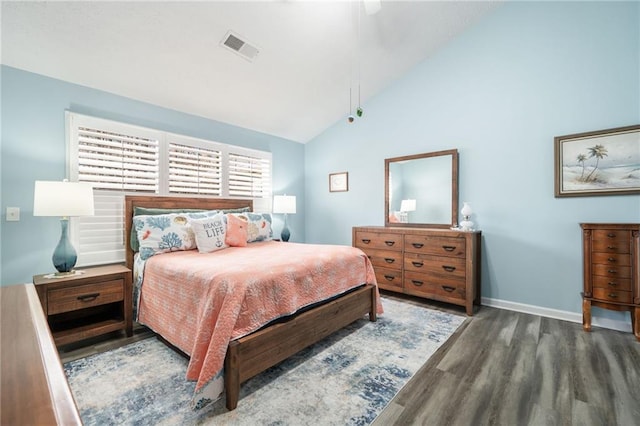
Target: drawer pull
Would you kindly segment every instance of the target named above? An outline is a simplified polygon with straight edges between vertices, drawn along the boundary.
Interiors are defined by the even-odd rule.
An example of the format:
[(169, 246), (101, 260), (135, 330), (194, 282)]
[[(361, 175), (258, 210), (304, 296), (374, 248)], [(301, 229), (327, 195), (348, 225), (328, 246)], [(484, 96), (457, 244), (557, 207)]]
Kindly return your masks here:
[(616, 260), (617, 259), (611, 257), (607, 259), (609, 262), (615, 262)]
[(450, 272), (451, 272), (455, 271), (456, 267), (452, 266), (444, 265), (442, 265), (442, 267), (445, 271)]
[(390, 275), (384, 275), (384, 278), (388, 281), (392, 281), (396, 278), (394, 276)]
[(610, 293), (609, 292), (608, 297), (612, 298), (616, 298), (619, 296), (615, 293)]
[(450, 252), (454, 251), (456, 247), (455, 246), (451, 246), (443, 245), (442, 248), (446, 251)]
[(368, 244), (372, 241), (369, 239), (361, 239), (361, 240), (364, 244)]
[(455, 289), (455, 287), (442, 285), (442, 289), (448, 292), (453, 292)]
[(412, 243), (412, 246), (415, 248), (421, 248), (425, 245), (422, 243)]
[(608, 282), (608, 285), (612, 287), (615, 287), (619, 284), (615, 282)]
[(386, 242), (385, 240), (385, 244), (388, 246), (393, 246), (395, 243), (395, 241), (391, 241), (387, 240)]
[(95, 300), (101, 294), (99, 293), (90, 293), (92, 294), (88, 294), (80, 296), (77, 297), (77, 300), (79, 300), (83, 302), (90, 302)]
[(423, 266), (423, 262), (413, 261), (412, 262), (413, 266), (417, 267), (421, 267)]
[(609, 233), (608, 232), (607, 237), (611, 238), (615, 238), (616, 236), (616, 234), (614, 233)]
[(414, 284), (416, 286), (421, 286), (425, 283), (423, 281), (413, 280), (412, 279), (412, 284)]
[(611, 274), (616, 274), (617, 272), (617, 271), (613, 269), (609, 269), (607, 272)]
[(607, 246), (607, 249), (611, 250), (615, 250), (617, 248), (614, 246)]
[(391, 258), (384, 258), (385, 262), (390, 264), (393, 263), (394, 263), (395, 259)]

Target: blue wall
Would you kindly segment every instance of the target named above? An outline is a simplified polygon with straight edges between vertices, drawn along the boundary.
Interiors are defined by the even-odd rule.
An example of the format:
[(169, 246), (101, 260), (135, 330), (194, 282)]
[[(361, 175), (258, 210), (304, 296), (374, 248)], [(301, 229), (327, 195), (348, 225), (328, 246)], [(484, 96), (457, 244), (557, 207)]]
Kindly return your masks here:
[[(1, 74), (2, 81), (1, 212), (1, 281), (3, 285), (31, 282), (33, 275), (53, 271), (51, 256), (60, 236), (59, 219), (33, 216), (33, 189), (35, 180), (62, 180), (66, 175), (65, 110), (235, 145), (273, 152), (273, 189), (275, 194), (285, 193), (297, 196), (297, 214), (288, 217), (293, 241), (304, 241), (304, 146), (298, 143), (218, 122), (136, 101), (123, 97), (45, 77), (2, 65)], [(21, 208), (21, 220), (17, 222), (6, 222), (6, 210), (8, 206)], [(282, 217), (275, 217), (274, 229), (278, 236), (282, 225)]]
[[(572, 312), (581, 312), (582, 263), (580, 222), (640, 222), (640, 195), (567, 198), (554, 198), (554, 136), (640, 124), (640, 2), (514, 2), (505, 4), (364, 105), (364, 116), (350, 125), (343, 119), (306, 145), (306, 242), (350, 244), (352, 226), (384, 225), (384, 158), (455, 148), (460, 152), (460, 202), (468, 201), (476, 213), (471, 217), (483, 232), (482, 297)], [(327, 174), (338, 171), (349, 171), (349, 193), (328, 193)], [(594, 315), (629, 321), (620, 313), (594, 310)]]

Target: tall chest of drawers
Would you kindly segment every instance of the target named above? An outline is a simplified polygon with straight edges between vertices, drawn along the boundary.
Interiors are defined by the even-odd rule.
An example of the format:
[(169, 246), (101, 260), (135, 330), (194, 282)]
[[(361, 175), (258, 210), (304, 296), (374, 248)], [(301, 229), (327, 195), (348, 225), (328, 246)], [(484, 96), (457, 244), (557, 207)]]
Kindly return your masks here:
[(382, 289), (455, 304), (464, 306), (468, 315), (473, 315), (473, 304), (480, 305), (480, 232), (467, 232), (439, 229), (392, 227), (353, 227), (352, 246), (362, 249), (370, 259), (374, 269), (379, 287)]
[(640, 224), (594, 223), (582, 223), (583, 245), (583, 328), (586, 332), (591, 330), (591, 307), (595, 306), (606, 309), (621, 311), (631, 311), (632, 331), (640, 342)]

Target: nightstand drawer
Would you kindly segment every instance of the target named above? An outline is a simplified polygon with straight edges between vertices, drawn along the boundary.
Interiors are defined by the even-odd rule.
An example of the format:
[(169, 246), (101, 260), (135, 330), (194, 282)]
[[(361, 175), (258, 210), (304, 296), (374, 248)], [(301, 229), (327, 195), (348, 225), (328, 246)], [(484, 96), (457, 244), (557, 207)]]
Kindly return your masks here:
[(116, 302), (124, 300), (124, 281), (120, 279), (58, 289), (48, 291), (48, 314), (51, 315)]

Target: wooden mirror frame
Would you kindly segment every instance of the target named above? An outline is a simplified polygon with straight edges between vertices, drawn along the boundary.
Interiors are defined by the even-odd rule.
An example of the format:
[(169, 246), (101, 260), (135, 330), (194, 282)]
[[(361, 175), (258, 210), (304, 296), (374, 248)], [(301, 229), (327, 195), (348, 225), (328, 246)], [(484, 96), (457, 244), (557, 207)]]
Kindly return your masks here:
[[(385, 159), (385, 227), (418, 227), (441, 228), (448, 228), (458, 225), (458, 152), (456, 148), (450, 150), (446, 150), (406, 156)], [(389, 167), (390, 163), (411, 160), (428, 158), (447, 155), (451, 155), (452, 159), (451, 194), (451, 204), (452, 208), (451, 213), (451, 223), (447, 224), (415, 223), (398, 223), (389, 221)]]

